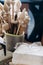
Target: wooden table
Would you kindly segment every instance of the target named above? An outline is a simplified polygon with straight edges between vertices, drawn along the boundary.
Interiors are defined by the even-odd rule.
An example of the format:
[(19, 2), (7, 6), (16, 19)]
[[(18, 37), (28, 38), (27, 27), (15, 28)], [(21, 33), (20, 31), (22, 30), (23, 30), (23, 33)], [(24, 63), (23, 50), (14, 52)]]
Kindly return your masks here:
[(4, 49), (0, 50), (0, 65), (9, 65), (9, 62), (11, 62), (12, 56), (12, 52), (8, 51), (7, 52), (6, 56), (4, 56), (4, 54), (3, 50)]

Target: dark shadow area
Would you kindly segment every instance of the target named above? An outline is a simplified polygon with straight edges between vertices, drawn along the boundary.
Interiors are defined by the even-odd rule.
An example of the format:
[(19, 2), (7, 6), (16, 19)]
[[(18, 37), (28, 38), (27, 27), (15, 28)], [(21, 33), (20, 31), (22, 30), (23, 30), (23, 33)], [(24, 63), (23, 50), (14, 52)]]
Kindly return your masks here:
[[(25, 39), (30, 42), (42, 41), (41, 40), (41, 39), (43, 32), (43, 1), (41, 2), (32, 2), (30, 3), (29, 1), (29, 8), (33, 14), (35, 21), (35, 26), (30, 36), (28, 37), (30, 38), (27, 38), (27, 34), (25, 35)], [(34, 6), (37, 5), (39, 6), (39, 10)], [(38, 38), (37, 36), (38, 34)]]

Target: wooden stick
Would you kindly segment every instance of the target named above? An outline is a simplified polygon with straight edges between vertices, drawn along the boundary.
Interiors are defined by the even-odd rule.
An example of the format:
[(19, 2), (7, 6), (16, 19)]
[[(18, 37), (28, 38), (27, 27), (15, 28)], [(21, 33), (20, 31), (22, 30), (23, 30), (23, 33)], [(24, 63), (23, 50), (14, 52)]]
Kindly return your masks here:
[(14, 4), (15, 4), (14, 0), (13, 0), (10, 2), (12, 5), (12, 19), (14, 19)]
[(20, 22), (18, 28), (16, 35), (19, 33), (20, 26)]

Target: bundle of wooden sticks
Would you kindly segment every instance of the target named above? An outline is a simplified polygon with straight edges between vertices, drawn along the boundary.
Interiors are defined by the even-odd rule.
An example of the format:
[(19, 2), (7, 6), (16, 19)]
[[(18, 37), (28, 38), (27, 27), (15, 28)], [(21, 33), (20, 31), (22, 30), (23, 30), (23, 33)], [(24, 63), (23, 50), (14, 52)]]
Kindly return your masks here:
[(2, 32), (2, 30), (4, 30), (9, 33), (12, 34), (18, 35), (23, 34), (24, 31), (25, 33), (27, 25), (30, 19), (29, 15), (28, 14), (28, 13), (25, 8), (21, 11), (20, 9), (22, 5), (21, 1), (19, 0), (5, 0), (4, 4), (3, 6), (0, 2), (0, 35)]

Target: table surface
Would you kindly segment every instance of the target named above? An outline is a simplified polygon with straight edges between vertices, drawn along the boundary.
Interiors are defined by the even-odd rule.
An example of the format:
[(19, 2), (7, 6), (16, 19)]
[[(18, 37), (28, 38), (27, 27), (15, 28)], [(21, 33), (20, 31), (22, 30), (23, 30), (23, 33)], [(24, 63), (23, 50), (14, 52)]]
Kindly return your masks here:
[(0, 62), (7, 59), (12, 57), (12, 52), (8, 51), (5, 53), (8, 55), (4, 56), (4, 51), (2, 50), (4, 49), (0, 50)]
[[(43, 65), (43, 46), (37, 46), (32, 44), (31, 46), (29, 43), (29, 45), (25, 43), (25, 44), (20, 45), (13, 54), (12, 63), (12, 65), (15, 65), (16, 64), (21, 65), (19, 64), (23, 65), (21, 64), (26, 65), (33, 65), (31, 64), (36, 65)], [(34, 44), (35, 44), (35, 43), (34, 42)], [(20, 60), (21, 60), (21, 61), (20, 62)], [(14, 64), (13, 64), (13, 63), (14, 63)]]

